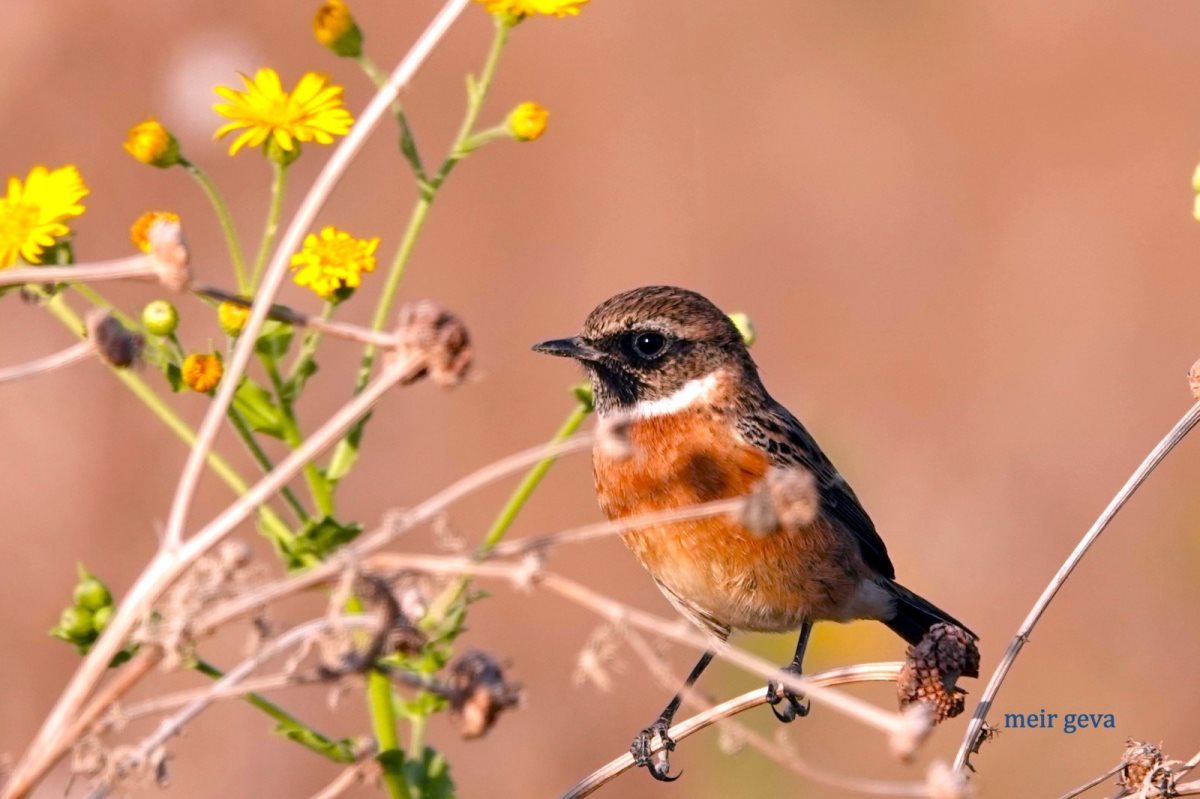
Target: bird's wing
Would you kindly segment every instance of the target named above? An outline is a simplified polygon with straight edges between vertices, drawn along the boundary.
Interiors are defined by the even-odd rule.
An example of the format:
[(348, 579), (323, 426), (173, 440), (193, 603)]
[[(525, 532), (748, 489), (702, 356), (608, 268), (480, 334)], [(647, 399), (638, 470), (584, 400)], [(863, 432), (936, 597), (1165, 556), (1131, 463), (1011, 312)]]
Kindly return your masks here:
[(821, 512), (826, 518), (852, 533), (858, 541), (864, 562), (870, 567), (889, 579), (894, 578), (895, 572), (884, 543), (870, 518), (850, 486), (822, 451), (811, 435), (789, 411), (777, 402), (772, 402), (765, 414), (739, 420), (738, 429), (744, 438), (767, 453), (772, 465), (783, 468), (801, 466), (813, 473), (820, 491)]

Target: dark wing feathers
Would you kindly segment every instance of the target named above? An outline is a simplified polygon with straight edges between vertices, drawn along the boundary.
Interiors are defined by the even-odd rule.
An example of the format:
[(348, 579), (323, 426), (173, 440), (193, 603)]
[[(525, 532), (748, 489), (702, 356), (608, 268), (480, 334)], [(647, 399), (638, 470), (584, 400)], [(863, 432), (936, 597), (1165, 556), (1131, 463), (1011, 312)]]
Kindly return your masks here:
[(738, 430), (748, 442), (766, 451), (773, 465), (780, 467), (802, 466), (813, 473), (819, 486), (822, 513), (832, 522), (853, 533), (858, 541), (864, 563), (891, 580), (895, 573), (884, 543), (852, 489), (826, 456), (802, 424), (782, 405), (772, 401), (764, 414), (744, 415), (738, 421)]

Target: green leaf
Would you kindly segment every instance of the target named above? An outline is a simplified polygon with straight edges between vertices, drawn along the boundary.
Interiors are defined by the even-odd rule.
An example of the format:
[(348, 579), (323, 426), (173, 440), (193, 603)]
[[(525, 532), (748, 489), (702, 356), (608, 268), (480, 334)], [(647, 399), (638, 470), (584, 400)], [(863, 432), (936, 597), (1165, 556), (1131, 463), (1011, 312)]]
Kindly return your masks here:
[(294, 404), (304, 388), (309, 378), (319, 370), (317, 363), (309, 358), (298, 363), (295, 373), (282, 385), (283, 401), (289, 405)]
[(295, 569), (310, 565), (316, 560), (323, 560), (336, 549), (357, 537), (362, 531), (362, 525), (355, 523), (342, 524), (331, 517), (326, 516), (320, 519), (311, 520), (302, 528), (292, 541), (280, 543), (289, 569)]
[(292, 326), (275, 320), (267, 320), (264, 325), (255, 345), (256, 352), (261, 355), (273, 358), (277, 360), (287, 353), (293, 336)]
[(251, 429), (280, 439), (284, 438), (285, 421), (281, 410), (276, 406), (270, 393), (250, 378), (244, 378), (234, 395), (233, 407)]
[(368, 413), (352, 427), (347, 435), (337, 444), (326, 473), (326, 478), (333, 483), (337, 483), (351, 471), (358, 457), (359, 448), (365, 425), (369, 420), (372, 414)]
[(173, 362), (168, 361), (163, 364), (164, 374), (173, 392), (178, 393), (183, 390), (184, 385), (180, 366)]
[(456, 788), (449, 770), (449, 765), (443, 754), (427, 746), (419, 759), (408, 760), (404, 765), (409, 785), (415, 789), (413, 793), (423, 799), (454, 799), (456, 795)]
[(274, 729), (275, 733), (285, 738), (317, 751), (334, 762), (348, 764), (356, 761), (354, 749), (355, 743), (352, 739), (346, 738), (335, 740), (329, 738), (309, 728), (294, 722), (279, 722)]

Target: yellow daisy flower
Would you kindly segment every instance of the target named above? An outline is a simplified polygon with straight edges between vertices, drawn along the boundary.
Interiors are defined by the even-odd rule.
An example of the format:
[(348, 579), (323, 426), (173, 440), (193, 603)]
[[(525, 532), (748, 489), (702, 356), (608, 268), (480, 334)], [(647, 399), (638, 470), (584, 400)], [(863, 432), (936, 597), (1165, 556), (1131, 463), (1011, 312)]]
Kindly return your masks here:
[(304, 75), (291, 93), (284, 92), (278, 75), (272, 68), (262, 68), (252, 78), (242, 75), (247, 90), (239, 91), (223, 86), (215, 87), (215, 93), (230, 102), (215, 105), (213, 110), (232, 121), (217, 130), (214, 137), (218, 139), (233, 131), (245, 128), (232, 142), (229, 153), (234, 156), (245, 144), (256, 148), (271, 139), (282, 151), (291, 153), (298, 142), (332, 143), (334, 136), (346, 135), (353, 123), (353, 117), (342, 105), (343, 87), (329, 84), (326, 76), (310, 72)]
[(531, 15), (541, 15), (554, 16), (559, 18), (578, 15), (581, 6), (585, 5), (590, 0), (475, 0), (484, 5), (487, 11), (493, 14), (508, 14), (518, 19)]
[(535, 102), (524, 102), (517, 106), (509, 115), (507, 119), (507, 125), (514, 138), (520, 141), (533, 141), (540, 137), (547, 127), (549, 114), (548, 110)]
[(130, 237), (132, 242), (136, 247), (144, 252), (150, 252), (152, 247), (148, 237), (149, 230), (154, 223), (161, 220), (178, 223), (181, 219), (176, 213), (164, 211), (149, 211), (140, 216), (130, 227)]
[(214, 389), (219, 383), (223, 374), (223, 363), (219, 354), (194, 353), (186, 357), (181, 367), (181, 376), (185, 385), (199, 393), (206, 393)]
[(84, 207), (80, 202), (89, 191), (75, 165), (68, 165), (52, 171), (40, 165), (32, 168), (24, 182), (15, 176), (9, 177), (7, 194), (0, 201), (0, 269), (12, 267), (19, 256), (32, 265), (39, 263), (44, 249), (53, 246), (56, 238), (66, 235), (70, 231), (65, 221), (84, 212)]
[(300, 270), (295, 277), (295, 284), (308, 287), (323, 299), (331, 299), (339, 290), (347, 288), (353, 289), (360, 285), (362, 272), (373, 272), (376, 265), (375, 253), (380, 238), (356, 239), (346, 232), (327, 225), (319, 234), (309, 234), (304, 241), (302, 249), (291, 258), (291, 268)]

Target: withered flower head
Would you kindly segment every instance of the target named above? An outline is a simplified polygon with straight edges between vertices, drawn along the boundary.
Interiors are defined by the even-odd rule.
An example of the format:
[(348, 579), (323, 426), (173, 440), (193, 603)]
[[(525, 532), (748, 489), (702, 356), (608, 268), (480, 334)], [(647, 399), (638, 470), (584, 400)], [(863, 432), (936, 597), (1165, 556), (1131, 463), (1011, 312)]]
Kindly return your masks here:
[(753, 533), (763, 536), (770, 535), (778, 532), (803, 529), (814, 521), (819, 510), (820, 496), (814, 476), (807, 469), (771, 467), (747, 496), (738, 514), (738, 521)]
[(519, 686), (507, 683), (500, 665), (487, 653), (475, 650), (466, 653), (450, 665), (448, 685), (451, 693), (450, 698), (451, 715), (464, 739), (478, 738), (488, 732), (501, 712), (515, 706), (520, 698)]
[(118, 368), (126, 368), (134, 364), (139, 358), (144, 347), (144, 339), (141, 335), (126, 329), (118, 319), (107, 311), (96, 309), (89, 313), (86, 319), (87, 337), (93, 342), (100, 357), (111, 365)]
[(183, 291), (189, 286), (191, 278), (188, 249), (179, 221), (166, 218), (160, 218), (151, 223), (146, 234), (150, 247), (150, 255), (153, 261), (155, 273), (161, 283), (167, 288), (174, 291)]
[(407, 385), (427, 376), (441, 387), (452, 387), (461, 382), (471, 366), (473, 353), (467, 328), (459, 319), (436, 303), (427, 299), (404, 305), (399, 311), (395, 330), (396, 346), (385, 355), (388, 364), (407, 363), (406, 375), (401, 382)]
[(930, 710), (935, 724), (958, 715), (964, 710), (963, 691), (955, 685), (961, 675), (978, 676), (980, 658), (978, 648), (973, 638), (961, 628), (945, 623), (940, 623), (932, 626), (917, 645), (909, 648), (906, 660), (897, 681), (897, 690), (901, 708), (905, 708), (917, 702), (925, 703)]
[[(1151, 785), (1158, 787), (1164, 795), (1172, 795), (1169, 787), (1173, 781), (1173, 775), (1170, 770), (1162, 768), (1164, 758), (1161, 748), (1150, 743), (1128, 739), (1122, 757), (1124, 765), (1118, 775), (1118, 785), (1129, 791), (1140, 790), (1146, 782), (1147, 776), (1151, 775)], [(1163, 774), (1154, 774), (1160, 770)]]

